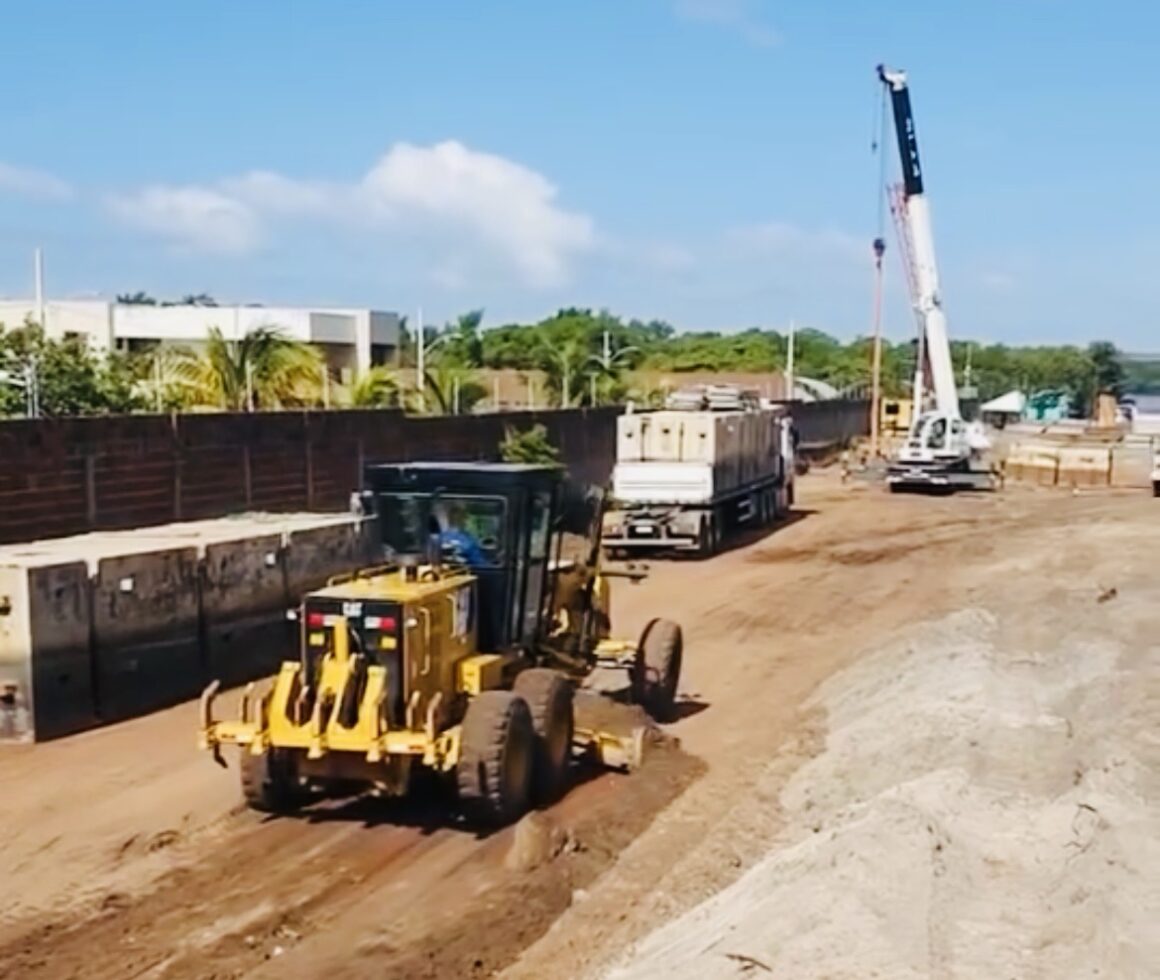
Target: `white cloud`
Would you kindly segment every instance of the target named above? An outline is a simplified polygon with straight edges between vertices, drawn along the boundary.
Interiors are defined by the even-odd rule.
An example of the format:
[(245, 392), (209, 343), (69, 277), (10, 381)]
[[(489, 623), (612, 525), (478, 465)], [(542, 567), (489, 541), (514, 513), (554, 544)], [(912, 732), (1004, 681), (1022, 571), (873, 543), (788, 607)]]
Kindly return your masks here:
[(106, 201), (110, 210), (124, 222), (177, 244), (199, 251), (223, 254), (240, 254), (252, 251), (261, 241), (260, 221), (254, 210), (241, 200), (214, 189), (195, 186), (174, 187), (157, 185), (131, 194), (113, 196)]
[(764, 22), (756, 10), (755, 0), (676, 0), (675, 8), (677, 15), (687, 20), (712, 24), (734, 30), (750, 43), (762, 47), (772, 47), (780, 41), (778, 32)]
[(539, 173), (500, 156), (471, 150), (457, 141), (446, 141), (427, 148), (404, 143), (396, 144), (362, 180), (362, 197), (388, 219), (442, 222), (451, 231), (468, 234), (484, 247), (501, 250), (531, 285), (550, 286), (566, 281), (570, 258), (596, 244), (593, 221), (586, 215), (561, 209), (556, 205), (557, 188)]
[(0, 162), (0, 192), (8, 192), (22, 196), (56, 200), (67, 200), (74, 196), (74, 188), (67, 182), (46, 172), (16, 166)]
[(275, 172), (255, 172), (220, 181), (211, 187), (154, 187), (110, 201), (116, 215), (138, 227), (201, 250), (240, 252), (258, 247), (267, 223), (280, 219), (316, 221), (419, 241), (436, 257), (439, 279), (455, 268), (457, 277), (466, 277), (466, 268), (508, 266), (529, 286), (550, 287), (567, 282), (574, 258), (594, 248), (597, 239), (591, 217), (559, 207), (557, 188), (540, 173), (500, 156), (473, 150), (454, 140), (425, 147), (404, 143), (394, 144), (359, 181), (348, 183), (298, 180)]

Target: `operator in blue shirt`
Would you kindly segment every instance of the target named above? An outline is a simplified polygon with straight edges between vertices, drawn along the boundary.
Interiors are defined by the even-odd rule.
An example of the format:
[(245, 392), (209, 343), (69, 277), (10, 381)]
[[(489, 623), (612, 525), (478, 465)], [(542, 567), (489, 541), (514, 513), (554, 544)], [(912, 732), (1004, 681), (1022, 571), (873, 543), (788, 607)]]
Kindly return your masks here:
[(466, 510), (461, 504), (451, 504), (447, 511), (446, 519), (440, 522), (441, 528), (439, 537), (440, 547), (444, 552), (456, 556), (472, 568), (487, 566), (488, 561), (478, 541), (466, 528)]

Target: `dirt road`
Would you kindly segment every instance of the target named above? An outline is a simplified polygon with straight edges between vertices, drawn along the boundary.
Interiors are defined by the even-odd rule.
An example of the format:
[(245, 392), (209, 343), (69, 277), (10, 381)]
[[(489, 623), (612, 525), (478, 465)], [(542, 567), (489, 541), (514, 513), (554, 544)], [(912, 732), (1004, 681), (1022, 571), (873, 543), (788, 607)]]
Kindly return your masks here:
[(779, 789), (825, 741), (826, 718), (806, 705), (818, 685), (913, 622), (937, 617), (995, 592), (997, 579), (1052, 567), (1087, 581), (1090, 572), (1068, 552), (1069, 528), (1077, 522), (1123, 534), (1149, 533), (1156, 514), (1151, 499), (1025, 492), (947, 499), (894, 497), (822, 475), (804, 481), (799, 518), (770, 536), (746, 542), (708, 562), (656, 562), (648, 582), (616, 585), (613, 622), (629, 636), (658, 612), (681, 620), (687, 636), (681, 717), (671, 727), (685, 751), (660, 753), (654, 764), (632, 778), (606, 774), (585, 781), (548, 815), (570, 833), (572, 843), (556, 860), (527, 873), (507, 869), (511, 830), (482, 839), (438, 820), (433, 802), (408, 805), (333, 804), (296, 819), (262, 819), (239, 808), (235, 773), (223, 773), (194, 749), (195, 713), (192, 705), (57, 743), (0, 752), (0, 826), (4, 826), (4, 907), (0, 914), (0, 977), (486, 976), (503, 969), (515, 977), (598, 976), (630, 943), (735, 879), (765, 851), (782, 821)]

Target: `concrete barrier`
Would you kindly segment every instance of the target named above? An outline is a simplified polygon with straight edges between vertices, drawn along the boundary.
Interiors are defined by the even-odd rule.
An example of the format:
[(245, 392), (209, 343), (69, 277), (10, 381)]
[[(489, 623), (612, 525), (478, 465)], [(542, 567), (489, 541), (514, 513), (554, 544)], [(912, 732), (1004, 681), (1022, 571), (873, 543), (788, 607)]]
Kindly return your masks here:
[(267, 534), (207, 545), (202, 563), (201, 592), (202, 627), (209, 674), (228, 686), (242, 683), (256, 675), (272, 673), (285, 656), (293, 634), (285, 614), (291, 603), (286, 584), (283, 534)]
[(1111, 483), (1114, 487), (1151, 489), (1151, 476), (1153, 464), (1153, 448), (1148, 441), (1135, 444), (1114, 446), (1111, 452)]
[(130, 553), (102, 558), (92, 583), (93, 617), (93, 650), (96, 713), (102, 722), (122, 720), (180, 702), (193, 696), (202, 688), (204, 677), (199, 629), (198, 552), (192, 547), (137, 551), (131, 539), (121, 544)]
[(131, 531), (103, 532), (0, 548), (0, 740), (44, 740), (142, 714), (195, 696), (211, 678), (230, 686), (271, 674), (285, 657), (296, 655), (296, 636), (285, 614), (303, 595), (333, 576), (372, 562), (378, 549), (377, 523), (344, 515), (252, 515), (175, 524)]
[(0, 563), (0, 741), (21, 741), (60, 737), (92, 727), (97, 721), (92, 680), (89, 573), (84, 561), (60, 562), (54, 555), (32, 554)]
[(1006, 478), (1043, 486), (1053, 486), (1057, 482), (1059, 466), (1059, 452), (1056, 448), (1037, 445), (1016, 443), (1011, 446), (1004, 462), (1004, 473)]
[(1062, 486), (1073, 487), (1086, 487), (1109, 486), (1111, 474), (1111, 457), (1110, 446), (1096, 446), (1061, 447), (1058, 451), (1058, 466), (1057, 483)]

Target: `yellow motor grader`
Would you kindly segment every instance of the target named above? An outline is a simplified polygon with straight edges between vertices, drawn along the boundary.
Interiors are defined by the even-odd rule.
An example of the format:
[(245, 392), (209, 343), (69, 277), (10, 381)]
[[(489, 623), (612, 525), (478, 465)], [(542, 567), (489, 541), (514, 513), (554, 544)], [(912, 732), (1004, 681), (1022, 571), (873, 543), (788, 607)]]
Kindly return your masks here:
[(252, 685), (245, 690), (238, 721), (215, 721), (216, 681), (202, 695), (200, 744), (222, 764), (221, 745), (239, 745), (242, 791), (249, 807), (268, 812), (289, 812), (320, 793), (359, 787), (383, 795), (404, 795), (420, 771), (435, 772), (454, 784), (463, 811), (478, 823), (511, 823), (532, 806), (558, 797), (567, 785), (574, 754), (590, 753), (609, 766), (629, 768), (640, 760), (644, 730), (606, 731), (575, 716), (573, 695), (577, 686), (598, 666), (626, 669), (632, 698), (661, 721), (672, 711), (683, 654), (680, 626), (663, 618), (651, 621), (637, 642), (610, 637), (608, 576), (599, 566), (602, 497), (565, 483), (557, 467), (516, 464), (406, 463), (367, 466), (358, 505), (376, 518), (388, 563), (354, 573), (306, 596), (296, 613), (300, 634), (299, 656), (283, 663), (268, 693), (256, 698)]

